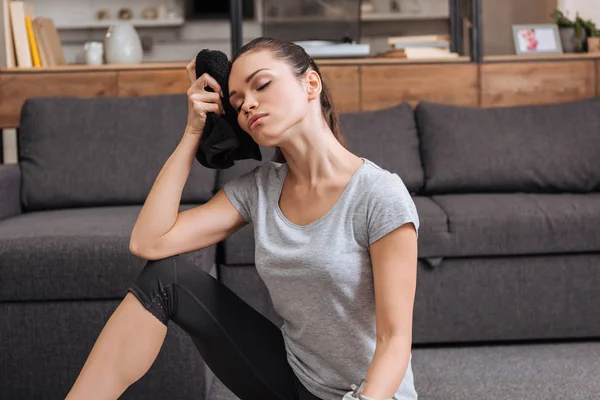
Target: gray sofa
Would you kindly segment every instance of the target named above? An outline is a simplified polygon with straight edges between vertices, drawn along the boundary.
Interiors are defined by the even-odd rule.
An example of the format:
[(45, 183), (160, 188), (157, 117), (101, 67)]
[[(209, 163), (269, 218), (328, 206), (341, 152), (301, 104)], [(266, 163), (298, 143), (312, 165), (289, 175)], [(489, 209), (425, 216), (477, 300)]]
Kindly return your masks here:
[[(487, 109), (477, 109), (421, 102), (414, 110), (406, 104), (382, 110), (340, 116), (349, 149), (400, 175), (412, 193), (421, 219), (417, 291), (415, 303), (413, 365), (417, 389), (422, 399), (592, 399), (600, 390), (600, 178), (600, 97), (571, 103)], [(118, 99), (31, 99), (24, 104), (19, 135), (20, 165), (0, 168), (0, 399), (63, 398), (76, 377), (99, 332), (144, 263), (128, 252), (128, 238), (139, 209), (159, 169), (177, 144), (186, 121), (186, 96), (175, 95)], [(174, 325), (152, 370), (128, 390), (122, 398), (235, 399), (210, 372), (185, 334)], [(214, 247), (187, 254), (201, 268), (208, 271), (275, 323), (281, 322), (254, 267), (253, 229), (249, 225)], [(196, 163), (185, 190), (182, 207), (191, 207), (205, 201), (227, 181), (257, 165), (255, 161), (244, 161), (225, 171), (207, 170)], [(263, 149), (266, 160), (273, 150)]]

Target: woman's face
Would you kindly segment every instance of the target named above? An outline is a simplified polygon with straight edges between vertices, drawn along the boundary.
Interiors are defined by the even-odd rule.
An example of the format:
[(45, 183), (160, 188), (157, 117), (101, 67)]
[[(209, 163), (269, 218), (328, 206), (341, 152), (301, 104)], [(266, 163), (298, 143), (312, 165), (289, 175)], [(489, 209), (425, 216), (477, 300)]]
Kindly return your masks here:
[(306, 88), (296, 77), (287, 63), (273, 57), (270, 51), (262, 50), (244, 54), (233, 63), (229, 79), (230, 101), (232, 106), (238, 113), (238, 123), (243, 130), (249, 133), (257, 144), (267, 147), (278, 145), (282, 135), (304, 118), (308, 109), (308, 98)]

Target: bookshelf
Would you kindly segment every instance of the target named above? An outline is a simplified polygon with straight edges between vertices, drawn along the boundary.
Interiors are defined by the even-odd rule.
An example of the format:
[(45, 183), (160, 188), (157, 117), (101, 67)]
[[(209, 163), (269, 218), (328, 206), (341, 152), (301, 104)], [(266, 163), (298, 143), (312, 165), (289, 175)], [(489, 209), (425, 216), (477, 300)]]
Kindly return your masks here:
[[(106, 29), (116, 23), (123, 22), (119, 20), (109, 19), (103, 20), (81, 19), (75, 20), (64, 20), (57, 23), (56, 27), (60, 30), (92, 29)], [(177, 18), (153, 19), (132, 19), (127, 21), (137, 28), (146, 27), (174, 27), (181, 26), (185, 23), (183, 17), (175, 17)]]
[[(176, 27), (184, 24), (183, 11), (183, 0), (74, 0), (26, 0), (34, 5), (37, 15), (42, 15), (53, 19), (58, 30), (89, 29), (101, 29), (108, 28), (112, 23), (119, 22), (118, 15), (121, 10), (130, 11), (133, 17), (127, 21), (138, 27)], [(152, 6), (158, 14), (157, 19), (143, 19), (143, 12)], [(107, 18), (99, 21), (96, 14), (101, 11), (107, 13)], [(172, 16), (166, 15), (173, 12)]]

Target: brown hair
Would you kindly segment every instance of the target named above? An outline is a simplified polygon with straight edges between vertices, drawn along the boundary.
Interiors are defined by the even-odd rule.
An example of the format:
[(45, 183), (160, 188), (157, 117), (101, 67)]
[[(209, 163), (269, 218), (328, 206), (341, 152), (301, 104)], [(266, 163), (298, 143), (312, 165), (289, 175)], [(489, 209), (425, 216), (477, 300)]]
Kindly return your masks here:
[[(264, 50), (269, 50), (278, 58), (288, 63), (297, 77), (300, 78), (310, 69), (314, 70), (319, 76), (322, 82), (322, 90), (320, 96), (320, 102), (323, 115), (334, 136), (345, 147), (345, 143), (341, 133), (338, 114), (335, 109), (329, 92), (324, 82), (320, 71), (317, 65), (302, 47), (292, 42), (283, 41), (266, 37), (260, 37), (251, 41), (238, 50), (234, 56), (232, 62), (233, 62), (242, 55), (248, 52)], [(273, 161), (282, 163), (286, 161), (280, 149), (277, 148)]]

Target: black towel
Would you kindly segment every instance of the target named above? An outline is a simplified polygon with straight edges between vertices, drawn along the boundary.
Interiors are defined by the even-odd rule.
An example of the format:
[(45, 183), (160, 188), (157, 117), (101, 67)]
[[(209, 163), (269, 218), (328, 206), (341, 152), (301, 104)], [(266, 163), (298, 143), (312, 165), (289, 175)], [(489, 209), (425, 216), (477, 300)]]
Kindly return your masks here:
[[(231, 68), (231, 63), (222, 51), (204, 49), (197, 54), (195, 68), (196, 78), (199, 78), (202, 74), (207, 73), (219, 83), (224, 95), (222, 102), (224, 114), (208, 113), (197, 153), (196, 158), (203, 166), (213, 169), (226, 169), (233, 166), (235, 161), (247, 159), (263, 160), (259, 147), (249, 134), (242, 130), (237, 121), (237, 114), (229, 102), (228, 93), (228, 79)], [(206, 91), (214, 91), (209, 86)]]

